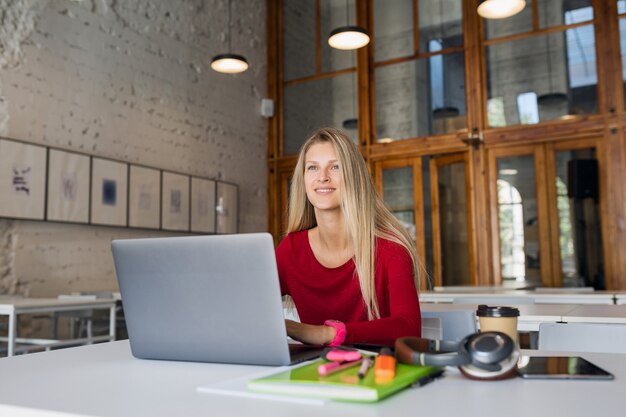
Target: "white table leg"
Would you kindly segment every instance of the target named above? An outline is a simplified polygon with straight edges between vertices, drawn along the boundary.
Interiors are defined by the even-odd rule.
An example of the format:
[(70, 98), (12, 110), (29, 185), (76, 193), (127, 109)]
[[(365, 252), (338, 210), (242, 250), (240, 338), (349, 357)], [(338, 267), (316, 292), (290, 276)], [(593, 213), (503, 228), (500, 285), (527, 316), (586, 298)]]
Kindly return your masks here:
[(115, 340), (116, 332), (116, 307), (114, 304), (110, 309), (110, 332), (109, 330), (110, 341), (114, 341)]
[(8, 357), (13, 356), (15, 353), (16, 326), (16, 315), (14, 311), (9, 314), (8, 335)]

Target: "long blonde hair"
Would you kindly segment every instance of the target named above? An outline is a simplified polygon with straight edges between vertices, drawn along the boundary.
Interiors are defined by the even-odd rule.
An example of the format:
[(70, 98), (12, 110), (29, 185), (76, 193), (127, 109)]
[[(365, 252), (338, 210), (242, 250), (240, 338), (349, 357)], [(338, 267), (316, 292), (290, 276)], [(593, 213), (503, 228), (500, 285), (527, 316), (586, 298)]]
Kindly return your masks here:
[(368, 313), (368, 319), (381, 318), (375, 290), (375, 237), (387, 239), (404, 247), (411, 256), (415, 283), (418, 290), (423, 268), (417, 256), (414, 242), (404, 227), (389, 210), (377, 192), (366, 164), (355, 143), (341, 130), (327, 127), (314, 131), (301, 147), (290, 187), (287, 233), (310, 229), (317, 225), (313, 206), (307, 198), (304, 181), (305, 156), (312, 145), (327, 142), (334, 146), (340, 166), (343, 184), (341, 195), (341, 206), (346, 224), (346, 228), (354, 249), (354, 261), (364, 302)]

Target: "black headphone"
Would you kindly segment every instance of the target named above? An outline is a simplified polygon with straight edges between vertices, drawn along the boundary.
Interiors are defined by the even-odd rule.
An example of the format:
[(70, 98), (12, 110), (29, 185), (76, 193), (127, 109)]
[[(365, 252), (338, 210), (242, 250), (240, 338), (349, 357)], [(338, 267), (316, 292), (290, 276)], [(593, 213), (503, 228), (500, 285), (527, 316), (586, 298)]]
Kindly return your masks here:
[(471, 379), (492, 380), (509, 378), (517, 374), (516, 366), (519, 356), (519, 350), (513, 340), (505, 333), (492, 331), (488, 332), (478, 333), (469, 335), (460, 341), (443, 341), (412, 337), (405, 337), (397, 339), (395, 345), (396, 357), (400, 362), (417, 365), (444, 366), (458, 366), (463, 375)]

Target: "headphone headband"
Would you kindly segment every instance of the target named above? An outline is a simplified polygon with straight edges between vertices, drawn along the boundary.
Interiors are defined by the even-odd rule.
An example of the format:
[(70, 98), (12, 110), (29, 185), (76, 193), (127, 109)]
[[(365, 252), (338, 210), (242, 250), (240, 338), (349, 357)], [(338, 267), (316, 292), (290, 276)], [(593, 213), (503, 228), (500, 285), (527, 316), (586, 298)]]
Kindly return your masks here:
[(436, 352), (444, 352), (449, 353), (458, 352), (459, 348), (459, 342), (434, 340), (415, 337), (404, 337), (396, 340), (395, 347), (396, 355), (399, 360), (404, 363), (419, 365), (448, 366), (456, 366), (469, 363), (468, 355), (448, 354), (442, 354)]

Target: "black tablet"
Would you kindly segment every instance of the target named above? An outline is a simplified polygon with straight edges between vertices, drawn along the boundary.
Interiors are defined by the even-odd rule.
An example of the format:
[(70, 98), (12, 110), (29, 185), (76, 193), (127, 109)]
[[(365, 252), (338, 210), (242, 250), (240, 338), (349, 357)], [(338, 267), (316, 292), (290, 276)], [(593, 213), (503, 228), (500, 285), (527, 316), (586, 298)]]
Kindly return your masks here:
[(522, 378), (533, 379), (589, 379), (610, 380), (614, 379), (614, 375), (608, 372), (594, 364), (580, 357), (574, 356), (554, 356), (550, 357), (542, 356), (522, 356), (518, 363), (518, 372)]

